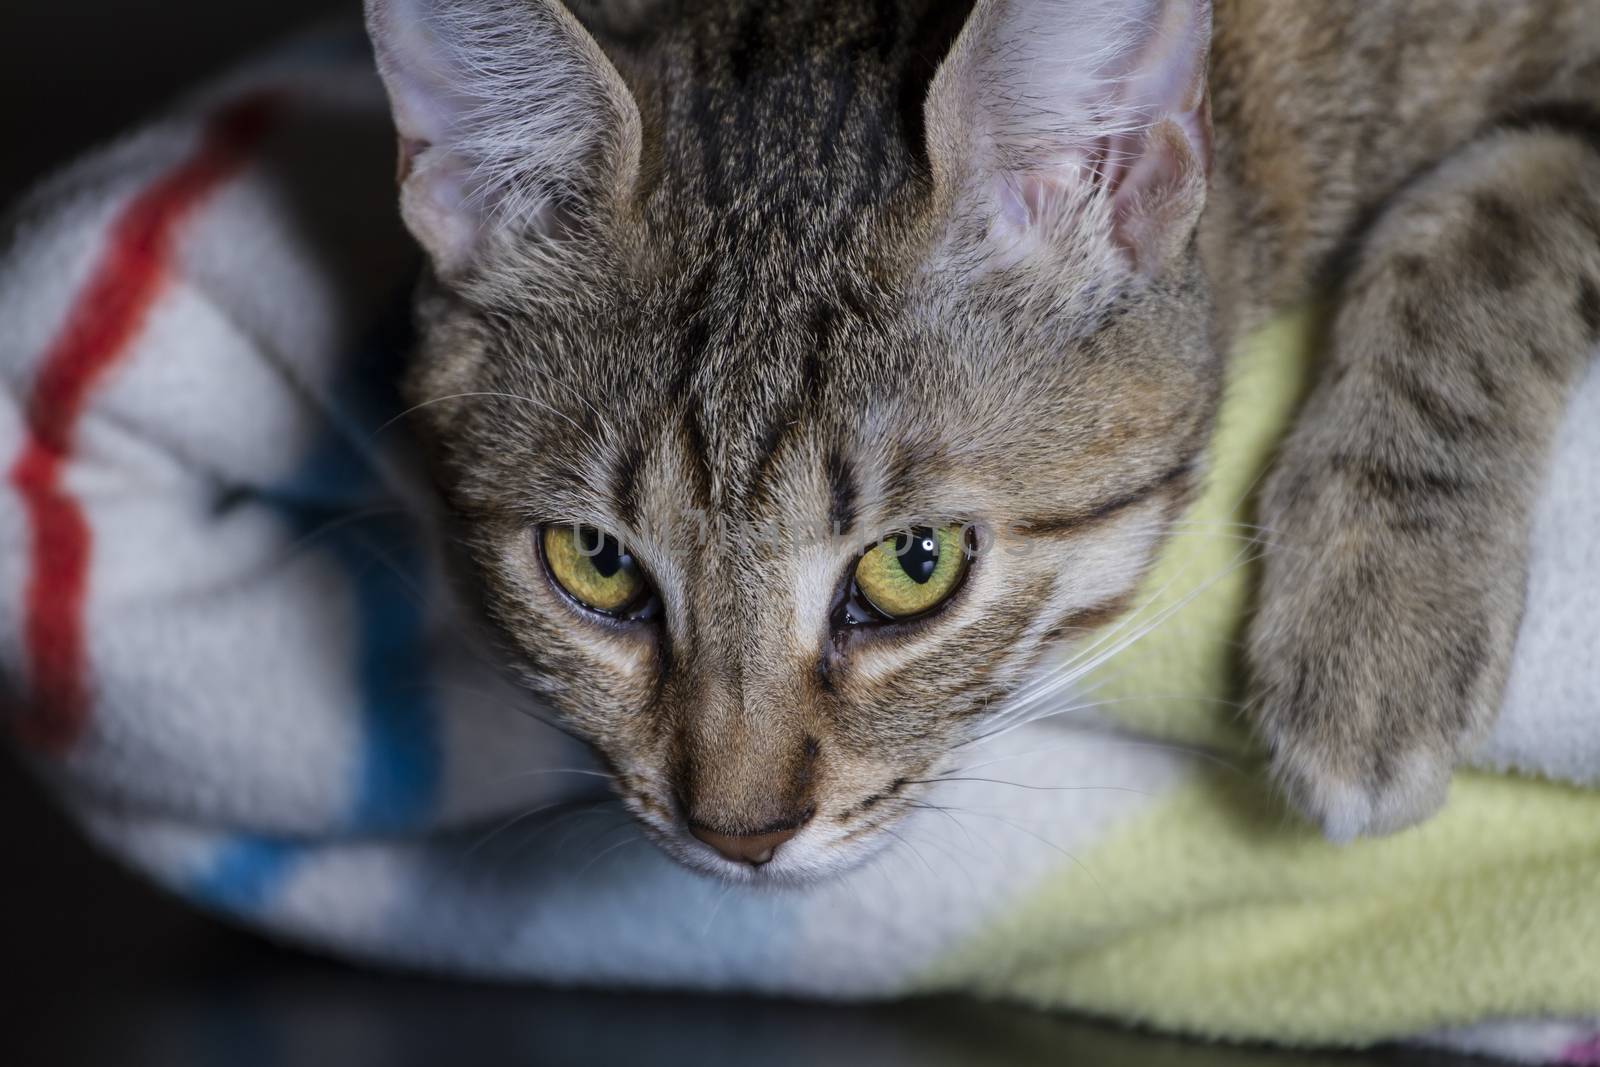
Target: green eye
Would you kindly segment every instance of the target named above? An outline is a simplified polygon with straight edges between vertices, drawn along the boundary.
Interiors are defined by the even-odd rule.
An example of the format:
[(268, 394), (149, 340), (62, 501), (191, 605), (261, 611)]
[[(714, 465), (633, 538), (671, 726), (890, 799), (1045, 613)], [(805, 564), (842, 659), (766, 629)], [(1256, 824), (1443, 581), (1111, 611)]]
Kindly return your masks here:
[(543, 534), (543, 551), (548, 568), (555, 581), (572, 597), (593, 610), (612, 615), (624, 614), (643, 600), (648, 588), (642, 572), (631, 555), (614, 536), (590, 526), (552, 525), (545, 528)]
[(948, 526), (938, 529), (916, 528), (884, 541), (864, 555), (857, 565), (855, 576), (856, 587), (875, 610), (892, 619), (907, 619), (927, 613), (946, 601), (957, 589), (968, 565), (969, 556), (962, 526)]

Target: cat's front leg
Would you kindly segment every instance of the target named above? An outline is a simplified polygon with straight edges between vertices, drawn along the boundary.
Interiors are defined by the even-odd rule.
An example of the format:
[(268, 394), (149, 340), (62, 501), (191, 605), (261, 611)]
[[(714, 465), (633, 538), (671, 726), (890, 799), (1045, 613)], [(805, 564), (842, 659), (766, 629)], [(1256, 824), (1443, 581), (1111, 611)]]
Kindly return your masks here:
[(1293, 803), (1333, 840), (1395, 831), (1427, 818), (1443, 805), (1454, 765), (1485, 735), (1497, 712), (1522, 610), (1530, 516), (1564, 404), (1600, 337), (1600, 143), (1552, 117), (1503, 128), (1459, 153), (1397, 197), (1363, 244), (1332, 322), (1321, 378), (1264, 489), (1261, 511), (1271, 542), (1248, 646), (1256, 720), (1276, 776)]

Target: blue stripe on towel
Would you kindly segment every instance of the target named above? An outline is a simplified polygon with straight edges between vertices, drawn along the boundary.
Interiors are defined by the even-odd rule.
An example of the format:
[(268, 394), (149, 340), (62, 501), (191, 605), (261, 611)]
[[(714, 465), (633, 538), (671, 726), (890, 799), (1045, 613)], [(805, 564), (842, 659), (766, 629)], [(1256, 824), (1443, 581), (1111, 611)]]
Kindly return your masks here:
[[(328, 429), (289, 481), (258, 499), (280, 509), (308, 550), (331, 554), (351, 583), (356, 616), (360, 735), (347, 827), (349, 834), (396, 832), (420, 824), (433, 811), (442, 782), (442, 751), (421, 587), (426, 581), (426, 559), (412, 519), (382, 512), (394, 508), (368, 458), (375, 434), (400, 406), (394, 387), (399, 359), (410, 349), (409, 312), (403, 306), (394, 309), (362, 358), (353, 361), (348, 379), (333, 398)], [(191, 888), (200, 899), (235, 912), (265, 907), (311, 845), (244, 835), (225, 843)], [(383, 432), (402, 434), (398, 425)]]
[(259, 909), (282, 881), (300, 851), (300, 846), (285, 841), (253, 836), (241, 836), (227, 841), (212, 859), (210, 867), (189, 885), (190, 894), (210, 904), (230, 912), (249, 912)]
[(435, 697), (431, 684), (426, 623), (410, 576), (421, 574), (424, 561), (410, 530), (349, 528), (330, 547), (354, 580), (360, 635), (359, 665), (363, 742), (351, 818), (352, 829), (364, 832), (399, 831), (424, 819), (432, 809), (440, 785), (441, 767)]

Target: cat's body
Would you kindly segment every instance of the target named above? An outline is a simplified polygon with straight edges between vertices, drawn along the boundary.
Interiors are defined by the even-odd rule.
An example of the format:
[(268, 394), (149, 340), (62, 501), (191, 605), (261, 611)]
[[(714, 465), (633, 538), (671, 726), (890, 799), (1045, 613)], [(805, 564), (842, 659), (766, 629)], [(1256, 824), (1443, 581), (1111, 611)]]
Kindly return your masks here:
[(1261, 520), (1274, 540), (1250, 645), (1256, 716), (1290, 795), (1335, 838), (1402, 828), (1441, 805), (1453, 763), (1483, 738), (1498, 708), (1522, 607), (1529, 522), (1556, 426), (1600, 334), (1600, 6), (1580, 0), (1303, 5), (1273, 0), (1223, 0), (1218, 5), (1212, 86), (1218, 151), (1213, 194), (1202, 230), (1222, 323), (1237, 329), (1314, 291), (1333, 292), (1325, 366), (1262, 497)]
[(1245, 308), (1241, 321), (1307, 297), (1310, 284), (1347, 259), (1403, 186), (1423, 179), (1463, 147), (1501, 125), (1529, 122), (1543, 107), (1583, 116), (1600, 97), (1600, 8), (1583, 0), (1427, 0), (1417, 3), (1303, 5), (1281, 0), (1217, 0), (1211, 78), (1217, 156), (1204, 234), (1214, 242), (1206, 257), (1218, 281), (1218, 305)]
[[(1543, 452), (1600, 324), (1600, 155), (1585, 140), (1584, 107), (1600, 98), (1600, 21), (1582, 0), (1305, 5), (1284, 0), (1220, 0), (1214, 15), (1198, 0), (1009, 0), (956, 11), (931, 2), (574, 3), (588, 29), (546, 0), (378, 0), (369, 9), (405, 147), (403, 205), (441, 280), (423, 299), (424, 347), (414, 385), (489, 609), (515, 665), (608, 760), (631, 807), (674, 855), (718, 873), (804, 879), (869, 850), (952, 753), (986, 730), (1053, 648), (1114, 624), (1198, 478), (1229, 345), (1268, 311), (1308, 298), (1318, 280), (1351, 275), (1333, 322), (1328, 370), (1263, 497), (1272, 548), (1251, 648), (1263, 731), (1290, 794), (1335, 837), (1396, 828), (1437, 807), (1454, 760), (1492, 718), (1520, 608), (1521, 552)], [(913, 617), (856, 611), (862, 554), (897, 528), (969, 525), (988, 545), (944, 599)], [(548, 530), (566, 523), (613, 535), (644, 590), (625, 611), (597, 611), (554, 571)]]

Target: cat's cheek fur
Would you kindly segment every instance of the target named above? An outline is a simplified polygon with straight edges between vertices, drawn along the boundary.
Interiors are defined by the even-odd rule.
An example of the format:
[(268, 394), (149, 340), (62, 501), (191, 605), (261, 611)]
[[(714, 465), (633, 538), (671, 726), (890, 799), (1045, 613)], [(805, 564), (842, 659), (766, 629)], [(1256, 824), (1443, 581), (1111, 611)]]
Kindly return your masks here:
[[(481, 522), (475, 536), (476, 569), (486, 587), (486, 607), (511, 657), (511, 664), (529, 686), (547, 697), (575, 730), (607, 753), (625, 749), (606, 732), (630, 710), (643, 706), (653, 690), (659, 654), (655, 639), (643, 628), (615, 626), (592, 616), (555, 588), (534, 546), (534, 531), (511, 519)], [(580, 691), (570, 684), (570, 678), (586, 679)]]

